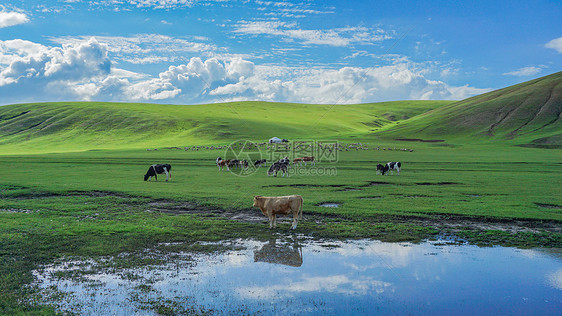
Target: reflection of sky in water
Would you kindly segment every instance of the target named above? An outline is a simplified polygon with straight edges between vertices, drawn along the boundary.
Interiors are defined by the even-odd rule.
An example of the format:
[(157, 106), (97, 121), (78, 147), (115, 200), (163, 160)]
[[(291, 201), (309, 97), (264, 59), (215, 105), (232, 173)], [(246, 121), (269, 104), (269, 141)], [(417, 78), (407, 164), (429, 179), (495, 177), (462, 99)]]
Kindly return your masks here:
[[(174, 300), (182, 304), (199, 304), (223, 314), (244, 311), (249, 313), (264, 312), (268, 314), (304, 314), (308, 313), (339, 314), (514, 314), (559, 315), (562, 310), (562, 262), (559, 255), (539, 251), (497, 247), (491, 248), (480, 248), (473, 246), (440, 246), (432, 243), (414, 244), (403, 244), (368, 241), (337, 243), (338, 247), (326, 247), (320, 243), (307, 242), (301, 245), (244, 241), (245, 250), (216, 255), (199, 255), (195, 264), (177, 259), (161, 269), (121, 271), (117, 274), (105, 273), (86, 277), (92, 282), (80, 283), (64, 279), (47, 279), (47, 273), (36, 273), (44, 288), (55, 284), (61, 291), (75, 295), (61, 306), (86, 314), (118, 314), (147, 313), (139, 310), (138, 302), (158, 298)], [(143, 279), (124, 279), (120, 277), (128, 272), (142, 275)], [(151, 285), (154, 291), (139, 291), (141, 285)], [(45, 271), (61, 270), (60, 266)]]

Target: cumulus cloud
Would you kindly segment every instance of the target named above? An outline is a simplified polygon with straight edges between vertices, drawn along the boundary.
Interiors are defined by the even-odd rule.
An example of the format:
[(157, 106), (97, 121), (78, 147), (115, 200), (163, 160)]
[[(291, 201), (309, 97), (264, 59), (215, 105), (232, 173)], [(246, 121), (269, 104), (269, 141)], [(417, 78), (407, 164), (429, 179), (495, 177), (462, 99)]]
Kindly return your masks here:
[[(109, 54), (117, 61), (123, 61), (135, 64), (151, 64), (165, 62), (173, 62), (178, 60), (178, 56), (182, 56), (186, 54), (195, 54), (202, 55), (209, 54), (218, 50), (216, 46), (209, 44), (157, 34), (139, 34), (130, 37), (112, 36), (96, 36), (97, 41), (107, 45)], [(53, 42), (60, 44), (75, 44), (80, 43), (90, 38), (86, 36), (79, 36), (77, 37), (55, 37), (49, 39)]]
[(540, 67), (531, 66), (527, 67), (524, 67), (514, 71), (504, 73), (503, 75), (517, 76), (518, 77), (531, 76), (535, 75), (541, 72), (542, 68)]
[[(223, 56), (210, 58), (192, 57), (185, 63), (170, 66), (155, 76), (130, 71), (121, 67), (117, 68), (108, 55), (111, 48), (94, 38), (79, 42), (74, 40), (59, 47), (49, 47), (23, 40), (0, 41), (0, 93), (3, 104), (49, 100), (151, 101), (190, 104), (242, 100), (257, 100), (279, 102), (342, 104), (415, 99), (461, 99), (489, 91), (468, 86), (450, 86), (443, 82), (426, 78), (427, 70), (404, 59), (396, 59), (392, 65), (369, 68), (354, 67), (330, 68), (286, 67), (267, 65), (258, 65), (242, 57)], [(119, 50), (127, 50), (126, 45)]]
[[(234, 97), (241, 99), (249, 99), (253, 98), (269, 101), (281, 101), (307, 103), (346, 104), (381, 101), (412, 99), (416, 100), (435, 99), (462, 99), (480, 93), (488, 92), (490, 89), (480, 89), (467, 86), (459, 87), (452, 87), (440, 81), (430, 80), (424, 77), (421, 70), (415, 71), (406, 63), (367, 69), (354, 67), (345, 67), (338, 69), (291, 69), (279, 67), (263, 66), (257, 66), (254, 75), (242, 78), (238, 82), (219, 87), (209, 94), (214, 95), (221, 95), (225, 98)], [(292, 73), (294, 78), (286, 79), (280, 74)]]
[(235, 58), (229, 61), (222, 61), (216, 58), (211, 58), (205, 61), (197, 57), (193, 57), (188, 63), (177, 66), (171, 66), (165, 71), (160, 73), (158, 78), (145, 81), (134, 84), (127, 88), (127, 94), (130, 98), (135, 99), (157, 100), (168, 99), (179, 96), (185, 100), (195, 100), (206, 94), (207, 92), (230, 83), (238, 82), (240, 79), (253, 73), (254, 64), (239, 58)]
[(270, 285), (265, 287), (253, 286), (243, 287), (236, 289), (236, 293), (241, 297), (255, 299), (273, 299), (277, 297), (290, 297), (298, 295), (302, 293), (321, 292), (337, 293), (352, 296), (364, 295), (370, 292), (382, 293), (389, 289), (392, 290), (393, 284), (368, 277), (361, 279), (351, 279), (345, 275), (333, 275), (324, 277), (304, 277), (300, 280), (285, 283)]
[(555, 49), (558, 53), (562, 53), (562, 37), (560, 37), (555, 39), (554, 39), (545, 44), (545, 47), (548, 48)]
[(3, 28), (29, 22), (29, 19), (26, 14), (18, 12), (14, 12), (0, 11), (0, 28)]
[(94, 38), (76, 45), (64, 45), (60, 47), (48, 47), (22, 40), (0, 41), (0, 58), (5, 67), (0, 66), (0, 93), (6, 100), (22, 98), (28, 100), (34, 96), (39, 98), (48, 96), (73, 95), (72, 83), (80, 83), (92, 80), (98, 80), (107, 77), (111, 71), (111, 63), (107, 55), (107, 47), (99, 43)]

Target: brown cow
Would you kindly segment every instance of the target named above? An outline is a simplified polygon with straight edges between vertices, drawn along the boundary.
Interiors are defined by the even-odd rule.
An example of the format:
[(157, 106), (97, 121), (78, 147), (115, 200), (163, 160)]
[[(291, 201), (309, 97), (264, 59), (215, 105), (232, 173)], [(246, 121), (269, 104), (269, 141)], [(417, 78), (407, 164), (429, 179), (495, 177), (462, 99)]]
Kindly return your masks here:
[(292, 229), (296, 229), (298, 223), (299, 213), (302, 220), (303, 197), (299, 195), (289, 195), (291, 196), (270, 197), (254, 196), (254, 202), (253, 206), (260, 208), (263, 214), (269, 217), (270, 228), (276, 228), (276, 214), (287, 215), (293, 214), (293, 223), (291, 227)]
[(296, 165), (298, 162), (299, 166), (302, 162), (304, 162), (303, 158), (294, 158), (293, 163), (293, 165)]
[(304, 157), (296, 158), (293, 160), (293, 164), (295, 165), (298, 163), (300, 166), (303, 162), (306, 167), (307, 162), (311, 162), (312, 166), (313, 164), (314, 166), (315, 162), (314, 156), (306, 156)]
[(304, 156), (306, 157), (302, 157), (303, 162), (304, 160), (305, 167), (307, 162), (311, 162), (312, 165), (315, 165), (315, 160), (314, 156)]
[(216, 163), (219, 168), (219, 171), (223, 169), (225, 167), (230, 171), (229, 167), (231, 160), (223, 160), (223, 159), (219, 157), (216, 159)]

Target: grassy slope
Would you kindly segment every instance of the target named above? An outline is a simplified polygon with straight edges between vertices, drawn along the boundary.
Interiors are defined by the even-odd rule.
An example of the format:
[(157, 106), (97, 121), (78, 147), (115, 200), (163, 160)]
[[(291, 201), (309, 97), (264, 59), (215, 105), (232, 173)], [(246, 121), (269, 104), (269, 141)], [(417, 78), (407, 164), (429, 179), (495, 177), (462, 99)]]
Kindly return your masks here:
[(562, 111), (562, 71), (554, 74), (449, 104), (418, 116), (402, 124), (393, 125), (383, 129), (378, 135), (391, 138), (405, 137), (433, 139), (456, 139), (463, 143), (489, 141), (505, 141), (512, 144), (525, 144), (529, 143), (562, 146), (562, 122), (560, 118)]
[(242, 138), (258, 141), (264, 141), (273, 136), (295, 139), (309, 139), (322, 137), (345, 138), (350, 135), (362, 135), (397, 120), (408, 118), (449, 103), (451, 101), (401, 101), (370, 104), (350, 105), (318, 105), (252, 102), (239, 102), (223, 104), (195, 105), (168, 105), (121, 103), (75, 102), (10, 105), (0, 107), (0, 143), (3, 153), (33, 153), (78, 151), (92, 149), (110, 149), (141, 148), (225, 143)]
[[(448, 102), (404, 102), (331, 106), (251, 102), (194, 106), (101, 103), (52, 103), (0, 107), (0, 168), (6, 170), (0, 182), (0, 273), (0, 314), (53, 314), (50, 308), (33, 304), (31, 290), (25, 286), (33, 281), (32, 270), (63, 256), (110, 256), (178, 242), (179, 247), (198, 245), (195, 241), (264, 236), (271, 238), (265, 224), (240, 223), (215, 217), (213, 213), (175, 215), (156, 211), (160, 199), (169, 199), (176, 203), (189, 201), (232, 211), (250, 209), (253, 195), (301, 194), (305, 197), (304, 220), (296, 231), (307, 235), (337, 237), (370, 237), (391, 240), (414, 240), (436, 233), (431, 229), (391, 222), (388, 218), (403, 216), (410, 218), (459, 215), (509, 219), (534, 219), (559, 223), (562, 219), (560, 151), (514, 147), (503, 141), (498, 145), (472, 144), (456, 147), (445, 147), (438, 144), (410, 143), (406, 146), (415, 151), (371, 150), (375, 146), (400, 147), (395, 142), (372, 138), (371, 131), (411, 123), (412, 129), (388, 136), (423, 138), (444, 137), (442, 133), (416, 129), (427, 126), (435, 130), (433, 112), (398, 123), (393, 121), (421, 114), (438, 107), (455, 112)], [(225, 171), (218, 172), (213, 160), (221, 151), (143, 150), (148, 147), (158, 147), (226, 143), (239, 137), (261, 141), (271, 136), (306, 139), (334, 137), (342, 141), (354, 140), (369, 143), (370, 151), (341, 152), (337, 164), (319, 164), (319, 168), (336, 167), (337, 175), (327, 176), (293, 175), (289, 178), (269, 178), (262, 169), (250, 177), (238, 177)], [(488, 231), (480, 236), (488, 244), (497, 244), (556, 247), (560, 245), (560, 233), (509, 233)], [(174, 166), (172, 182), (143, 182), (141, 178), (150, 163), (169, 162)], [(400, 160), (404, 164), (401, 176), (376, 176), (371, 162)], [(470, 140), (475, 131), (472, 127), (458, 132), (453, 127), (443, 123), (444, 129), (461, 140)], [(543, 129), (528, 135), (529, 140), (555, 134), (559, 125), (551, 124), (554, 132)], [(326, 201), (343, 203), (338, 209), (322, 208), (315, 204)], [(88, 191), (122, 192), (127, 195), (91, 196)], [(492, 129), (496, 136), (504, 135), (502, 126)], [(318, 215), (325, 222), (319, 223), (306, 216)], [(288, 224), (282, 224), (276, 234), (287, 232)], [(83, 151), (97, 148), (112, 149), (104, 151)], [(43, 152), (66, 152), (54, 154), (37, 154)], [(525, 125), (530, 128), (536, 123), (532, 121)], [(179, 248), (167, 251), (191, 251)], [(126, 262), (134, 266), (143, 264)]]

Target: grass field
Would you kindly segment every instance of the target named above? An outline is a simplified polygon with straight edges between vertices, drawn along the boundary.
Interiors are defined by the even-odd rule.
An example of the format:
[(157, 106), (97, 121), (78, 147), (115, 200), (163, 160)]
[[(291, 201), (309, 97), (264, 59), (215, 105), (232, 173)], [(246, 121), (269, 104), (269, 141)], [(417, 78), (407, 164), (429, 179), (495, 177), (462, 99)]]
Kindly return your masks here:
[[(123, 266), (150, 265), (153, 259), (133, 255), (155, 247), (163, 251), (213, 251), (199, 242), (241, 238), (266, 239), (272, 236), (295, 236), (326, 239), (373, 238), (388, 241), (418, 241), (428, 238), (451, 237), (476, 244), (527, 247), (562, 247), (562, 153), (556, 142), (560, 134), (559, 121), (530, 120), (517, 130), (526, 134), (507, 137), (509, 119), (520, 110), (507, 111), (512, 115), (500, 115), (502, 125), (495, 122), (478, 125), (469, 131), (457, 129), (453, 123), (460, 105), (447, 101), (403, 101), (396, 102), (342, 106), (289, 104), (254, 102), (192, 106), (97, 103), (65, 103), (29, 104), (0, 107), (0, 192), (0, 314), (52, 314), (53, 308), (39, 303), (31, 271), (58, 258), (96, 258), (132, 254), (117, 263)], [(216, 168), (215, 158), (231, 155), (226, 149), (210, 150), (208, 146), (225, 146), (237, 141), (263, 142), (273, 136), (305, 141), (337, 141), (345, 145), (344, 150), (325, 156), (319, 151), (305, 152), (319, 158), (316, 167), (292, 167), (289, 177), (267, 177), (265, 167), (243, 176)], [(304, 197), (304, 219), (293, 233), (288, 223), (282, 221), (276, 231), (269, 230), (263, 216), (252, 205), (253, 195), (283, 195), (299, 194)], [(514, 94), (526, 92), (531, 84), (542, 95), (549, 89), (558, 94), (556, 77), (537, 82), (481, 96), (479, 100), (489, 108), (495, 107), (497, 98), (512, 99)], [(152, 163), (170, 163), (173, 167), (171, 181), (142, 181), (143, 175)], [(275, 151), (264, 146), (244, 150), (267, 159), (300, 156), (306, 153)], [(403, 166), (401, 174), (383, 176), (375, 174), (375, 164), (399, 160)], [(559, 110), (559, 98), (548, 97), (541, 108)], [(476, 116), (484, 113), (469, 100), (471, 112)], [(440, 142), (401, 141), (397, 138), (415, 138)], [(491, 135), (481, 132), (493, 125), (495, 132)], [(337, 208), (320, 207), (322, 203), (338, 204)], [(535, 126), (533, 134), (525, 129)]]
[[(248, 216), (261, 216), (259, 210), (251, 208), (253, 195), (301, 194), (305, 199), (304, 216), (295, 233), (316, 238), (373, 238), (390, 241), (416, 241), (441, 235), (457, 236), (478, 244), (561, 247), (562, 239), (559, 229), (562, 218), (560, 150), (500, 146), (476, 145), (451, 147), (419, 142), (375, 143), (360, 140), (369, 150), (338, 151), (337, 161), (320, 162), (314, 167), (295, 168), (289, 177), (267, 177), (265, 167), (245, 177), (226, 171), (218, 171), (214, 161), (217, 156), (223, 156), (225, 151), (202, 149), (198, 151), (161, 148), (157, 151), (135, 150), (98, 150), (82, 152), (29, 155), (9, 155), (0, 157), (0, 168), (11, 171), (3, 175), (0, 188), (0, 246), (2, 257), (0, 284), (7, 290), (0, 294), (0, 303), (4, 312), (48, 312), (51, 308), (33, 304), (34, 289), (21, 286), (32, 282), (31, 270), (56, 258), (114, 256), (123, 252), (132, 253), (164, 243), (177, 242), (182, 244), (166, 251), (203, 250), (197, 241), (213, 241), (234, 238), (266, 238), (272, 234), (265, 222), (245, 221)], [(141, 181), (148, 165), (155, 162), (167, 162), (173, 165), (172, 181)], [(400, 175), (376, 176), (373, 162), (402, 161), (403, 169)], [(289, 224), (282, 222), (276, 232), (290, 236)], [(150, 264), (143, 259), (120, 263), (128, 266)], [(319, 207), (322, 202), (340, 203), (338, 208)], [(460, 226), (445, 225), (452, 221)]]
[(85, 102), (26, 104), (0, 107), (0, 145), (4, 154), (70, 152), (98, 149), (125, 149), (229, 143), (237, 139), (266, 140), (274, 136), (293, 139), (347, 139), (361, 136), (377, 130), (382, 126), (395, 124), (406, 119), (450, 103), (450, 101), (399, 101), (369, 104), (349, 105), (320, 105), (256, 102), (238, 102), (222, 104), (194, 105), (173, 105)]

